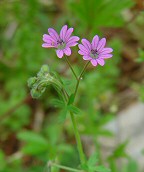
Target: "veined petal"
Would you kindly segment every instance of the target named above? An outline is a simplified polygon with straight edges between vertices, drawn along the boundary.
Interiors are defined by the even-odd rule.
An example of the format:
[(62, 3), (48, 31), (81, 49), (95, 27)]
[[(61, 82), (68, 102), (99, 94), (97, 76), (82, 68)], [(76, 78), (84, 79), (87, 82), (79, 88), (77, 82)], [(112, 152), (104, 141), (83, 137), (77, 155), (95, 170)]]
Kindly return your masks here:
[(81, 41), (84, 46), (85, 47), (91, 51), (91, 46), (90, 42), (86, 39), (82, 39), (82, 41)]
[(50, 35), (44, 34), (43, 37), (43, 41), (46, 42), (55, 42), (55, 38), (54, 40)]
[(93, 66), (97, 66), (97, 60), (96, 59), (92, 59), (91, 62), (91, 63)]
[(70, 48), (66, 48), (63, 50), (66, 55), (69, 56), (71, 55), (71, 49)]
[(56, 53), (59, 58), (62, 58), (64, 53), (63, 54), (63, 50), (56, 50)]
[(107, 54), (113, 52), (113, 49), (111, 48), (103, 48), (101, 52), (100, 51), (100, 55), (105, 54)]
[(73, 28), (69, 28), (66, 33), (65, 40), (67, 43), (74, 29)]
[(95, 50), (96, 50), (99, 42), (99, 38), (98, 35), (95, 35), (92, 41), (92, 49)]
[(80, 38), (77, 36), (74, 36), (70, 37), (70, 38), (66, 44), (67, 48), (68, 47), (74, 46), (78, 44), (77, 42)]
[(110, 58), (114, 55), (110, 54), (103, 54), (101, 55), (100, 53), (99, 58), (105, 59)]
[(77, 45), (79, 43), (75, 42), (68, 42), (70, 43), (66, 44), (66, 47), (72, 47)]
[(99, 42), (97, 48), (98, 52), (99, 52), (104, 48), (106, 43), (106, 39), (104, 38), (102, 38)]
[(52, 28), (49, 28), (48, 30), (49, 34), (55, 41), (59, 40), (59, 36), (57, 32)]
[(99, 59), (96, 59), (98, 63), (102, 66), (104, 66), (105, 62), (104, 59), (103, 59), (97, 58)]
[(52, 47), (56, 47), (57, 45), (56, 41), (52, 39), (47, 39), (47, 37), (43, 37), (43, 41), (48, 44), (52, 46)]
[(80, 50), (77, 52), (81, 55), (87, 55), (89, 54), (81, 50)]
[(67, 25), (64, 25), (61, 30), (60, 33), (60, 37), (64, 42), (65, 40), (65, 38), (67, 30)]
[(88, 49), (81, 44), (78, 45), (78, 46), (80, 50), (88, 54), (90, 53), (89, 49)]
[(75, 42), (79, 41), (80, 38), (77, 36), (74, 36), (70, 37), (71, 38), (67, 41), (70, 42)]
[(91, 56), (85, 55), (83, 57), (84, 60), (91, 60), (93, 58), (89, 57)]
[(43, 43), (42, 46), (44, 48), (50, 48), (55, 46), (52, 45), (47, 43)]

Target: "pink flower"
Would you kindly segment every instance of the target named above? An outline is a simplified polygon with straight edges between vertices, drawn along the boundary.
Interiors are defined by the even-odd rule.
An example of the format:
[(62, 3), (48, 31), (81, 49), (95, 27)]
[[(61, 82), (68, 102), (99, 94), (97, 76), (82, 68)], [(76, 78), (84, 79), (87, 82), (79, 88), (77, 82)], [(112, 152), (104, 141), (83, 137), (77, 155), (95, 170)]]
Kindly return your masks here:
[(99, 63), (102, 67), (105, 63), (104, 59), (110, 58), (114, 55), (110, 54), (113, 50), (112, 48), (107, 48), (107, 47), (105, 48), (106, 43), (106, 39), (105, 38), (99, 39), (100, 38), (96, 35), (95, 35), (92, 41), (92, 43), (91, 43), (86, 39), (82, 39), (82, 44), (80, 44), (78, 45), (80, 50), (77, 52), (81, 55), (82, 55), (84, 60), (89, 60), (93, 66), (97, 66)]
[(79, 41), (79, 37), (75, 36), (71, 36), (72, 32), (73, 32), (73, 28), (70, 28), (68, 29), (67, 25), (64, 25), (61, 30), (59, 36), (58, 34), (53, 28), (49, 28), (48, 30), (49, 36), (48, 34), (44, 34), (43, 37), (44, 44), (43, 42), (42, 47), (47, 48), (57, 48), (56, 53), (59, 58), (62, 58), (64, 55), (65, 53), (68, 57), (69, 56), (71, 55), (71, 51), (70, 47), (76, 46), (78, 44), (77, 41)]

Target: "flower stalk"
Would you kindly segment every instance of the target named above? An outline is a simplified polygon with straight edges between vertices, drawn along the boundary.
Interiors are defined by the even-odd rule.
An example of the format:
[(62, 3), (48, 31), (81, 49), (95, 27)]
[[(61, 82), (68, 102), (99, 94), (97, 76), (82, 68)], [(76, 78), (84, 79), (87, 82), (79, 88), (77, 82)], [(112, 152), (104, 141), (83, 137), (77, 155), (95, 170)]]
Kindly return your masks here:
[(74, 114), (71, 112), (70, 111), (71, 120), (73, 125), (74, 131), (75, 136), (77, 144), (77, 148), (79, 153), (80, 161), (82, 165), (86, 163), (85, 156), (83, 151), (83, 147), (81, 141), (80, 135), (79, 134), (77, 125)]
[(82, 170), (80, 170), (72, 168), (58, 164), (55, 163), (51, 161), (50, 162), (49, 160), (48, 165), (49, 168), (53, 166), (53, 167), (57, 167), (57, 168), (69, 171), (76, 172), (85, 172)]
[(74, 98), (76, 96), (79, 84), (82, 77), (86, 69), (90, 62), (88, 61), (85, 65), (78, 78), (75, 90), (74, 94)]
[[(71, 112), (70, 111), (71, 120), (73, 125), (75, 137), (76, 138), (77, 146), (79, 154), (80, 160), (82, 165), (86, 163), (85, 155), (84, 154), (83, 147), (81, 141), (80, 135), (79, 134), (77, 125), (74, 114)], [(74, 99), (75, 99), (77, 92), (80, 81), (89, 63), (90, 62), (87, 62), (80, 74), (78, 78), (72, 67), (70, 63), (67, 58), (66, 56), (66, 60), (68, 64), (69, 65), (71, 70), (75, 77), (77, 81), (77, 82), (74, 94)]]
[(76, 74), (69, 61), (66, 55), (65, 57), (66, 61), (70, 68), (72, 72), (76, 79), (77, 81), (78, 79), (78, 78)]

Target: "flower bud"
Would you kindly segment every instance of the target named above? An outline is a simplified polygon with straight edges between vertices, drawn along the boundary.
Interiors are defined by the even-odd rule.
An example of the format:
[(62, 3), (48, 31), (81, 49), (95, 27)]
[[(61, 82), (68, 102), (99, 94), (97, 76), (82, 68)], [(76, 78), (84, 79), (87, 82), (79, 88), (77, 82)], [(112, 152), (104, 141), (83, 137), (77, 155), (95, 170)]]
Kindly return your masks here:
[(35, 83), (36, 83), (37, 79), (36, 77), (32, 77), (28, 79), (28, 87), (32, 88)]

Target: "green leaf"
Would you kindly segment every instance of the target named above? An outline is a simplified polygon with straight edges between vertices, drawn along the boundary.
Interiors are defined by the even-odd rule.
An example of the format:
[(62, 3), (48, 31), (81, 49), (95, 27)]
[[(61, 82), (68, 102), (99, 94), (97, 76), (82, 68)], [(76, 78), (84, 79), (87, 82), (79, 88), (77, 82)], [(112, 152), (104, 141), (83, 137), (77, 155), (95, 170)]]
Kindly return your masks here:
[(48, 150), (49, 148), (50, 150), (50, 147), (47, 140), (44, 137), (37, 133), (35, 133), (31, 131), (25, 131), (18, 133), (17, 138), (18, 136), (18, 140), (19, 139), (26, 142), (24, 146), (22, 148), (22, 152), (26, 154), (34, 155), (39, 154)]
[(60, 113), (58, 118), (58, 122), (62, 123), (63, 122), (65, 121), (67, 114), (68, 110), (67, 112), (67, 108), (64, 108)]
[(19, 133), (18, 132), (17, 138), (18, 136), (18, 139), (22, 140), (28, 143), (34, 143), (38, 145), (38, 144), (42, 146), (43, 144), (43, 146), (47, 145), (48, 142), (47, 141), (43, 136), (37, 133), (30, 131), (23, 131)]
[(98, 161), (98, 155), (99, 154), (95, 153), (89, 158), (88, 162), (88, 166), (95, 166)]
[(67, 109), (75, 114), (80, 114), (81, 112), (81, 110), (75, 106), (73, 105), (69, 105), (68, 104)]
[(71, 94), (68, 101), (68, 105), (73, 104), (75, 96), (73, 95), (75, 94)]
[(52, 102), (51, 100), (52, 105), (56, 106), (54, 107), (62, 108), (66, 107), (65, 101), (64, 103), (62, 100), (56, 99), (52, 99)]
[(33, 155), (35, 155), (46, 152), (49, 148), (49, 147), (48, 143), (47, 145), (35, 144), (30, 143), (25, 145), (22, 147), (22, 152), (26, 154)]
[(114, 136), (114, 133), (111, 131), (105, 129), (101, 129), (98, 131), (98, 135), (107, 137), (111, 137)]
[(103, 166), (98, 166), (93, 169), (97, 172), (111, 172), (111, 170)]
[(119, 158), (120, 157), (124, 157), (128, 158), (129, 157), (126, 152), (126, 147), (128, 143), (128, 141), (125, 141), (125, 142), (119, 145), (118, 146), (115, 150), (113, 154), (113, 156)]

